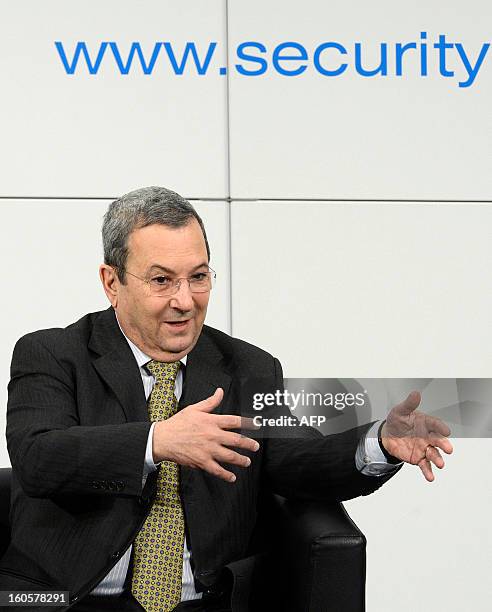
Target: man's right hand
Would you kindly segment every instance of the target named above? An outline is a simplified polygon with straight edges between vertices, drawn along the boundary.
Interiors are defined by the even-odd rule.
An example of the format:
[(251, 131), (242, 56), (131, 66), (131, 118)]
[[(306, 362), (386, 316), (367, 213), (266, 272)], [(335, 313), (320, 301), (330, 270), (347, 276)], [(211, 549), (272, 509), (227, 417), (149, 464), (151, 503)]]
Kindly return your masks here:
[(237, 476), (223, 468), (218, 462), (247, 467), (252, 463), (249, 458), (231, 449), (231, 447), (253, 451), (259, 450), (259, 442), (228, 429), (259, 429), (253, 425), (252, 419), (235, 415), (225, 415), (209, 414), (222, 402), (224, 391), (219, 387), (213, 395), (198, 403), (186, 407), (168, 419), (156, 422), (153, 434), (153, 459), (155, 463), (166, 460), (190, 467), (203, 469), (211, 474), (229, 482), (234, 482)]

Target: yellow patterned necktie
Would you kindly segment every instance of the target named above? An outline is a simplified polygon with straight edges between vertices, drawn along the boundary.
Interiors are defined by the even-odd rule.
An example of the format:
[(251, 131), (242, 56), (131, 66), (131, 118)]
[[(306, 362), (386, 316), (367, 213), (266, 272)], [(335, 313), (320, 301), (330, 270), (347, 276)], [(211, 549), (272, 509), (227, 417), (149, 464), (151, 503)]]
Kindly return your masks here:
[[(184, 535), (184, 516), (179, 491), (179, 472), (177, 463), (163, 460), (157, 479), (157, 494), (148, 516), (134, 541), (134, 560), (131, 592), (147, 612), (167, 612), (173, 610), (181, 600)], [(152, 360), (146, 365), (156, 380), (148, 401), (149, 417), (151, 421), (165, 420), (177, 412), (177, 402), (174, 391), (176, 377), (180, 366), (180, 362), (163, 363)]]

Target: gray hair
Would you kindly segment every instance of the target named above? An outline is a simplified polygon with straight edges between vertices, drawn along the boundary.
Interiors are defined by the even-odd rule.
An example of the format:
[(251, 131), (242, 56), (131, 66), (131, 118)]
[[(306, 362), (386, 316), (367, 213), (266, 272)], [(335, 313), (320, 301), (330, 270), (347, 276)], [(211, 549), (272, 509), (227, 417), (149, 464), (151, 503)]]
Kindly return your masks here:
[(210, 250), (203, 222), (191, 203), (175, 192), (162, 187), (152, 186), (132, 191), (122, 196), (110, 204), (104, 216), (102, 232), (104, 255), (104, 262), (117, 270), (120, 281), (125, 285), (125, 272), (128, 255), (128, 239), (132, 231), (154, 224), (160, 224), (172, 227), (181, 227), (186, 225), (194, 218), (199, 224), (204, 236), (208, 258), (210, 261)]

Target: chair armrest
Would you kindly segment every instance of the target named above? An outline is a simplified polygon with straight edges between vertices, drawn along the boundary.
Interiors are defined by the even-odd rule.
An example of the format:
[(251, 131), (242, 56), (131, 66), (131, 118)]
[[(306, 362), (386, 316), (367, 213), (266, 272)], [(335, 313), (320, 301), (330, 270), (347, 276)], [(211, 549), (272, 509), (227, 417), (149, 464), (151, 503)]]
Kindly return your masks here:
[(309, 502), (297, 500), (288, 500), (275, 495), (273, 501), (275, 519), (279, 533), (277, 544), (284, 568), (285, 580), (279, 585), (282, 590), (287, 589), (287, 601), (290, 609), (305, 612), (364, 612), (365, 606), (366, 538), (350, 518), (342, 504), (330, 502)]
[(0, 557), (3, 555), (10, 541), (10, 526), (9, 522), (10, 506), (11, 471), (11, 468), (0, 468)]

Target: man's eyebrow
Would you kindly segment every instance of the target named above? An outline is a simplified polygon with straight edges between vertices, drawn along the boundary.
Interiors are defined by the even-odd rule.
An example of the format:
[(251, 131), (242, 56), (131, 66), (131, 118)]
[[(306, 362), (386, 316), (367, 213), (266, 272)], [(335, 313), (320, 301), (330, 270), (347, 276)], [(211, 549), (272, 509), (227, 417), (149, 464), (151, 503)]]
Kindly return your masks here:
[[(152, 264), (148, 270), (149, 272), (150, 273), (157, 270), (157, 271), (161, 271), (165, 272), (169, 274), (175, 274), (175, 271), (159, 264)], [(203, 267), (207, 267), (208, 269), (208, 262), (203, 262), (192, 268), (191, 272), (193, 272)]]

